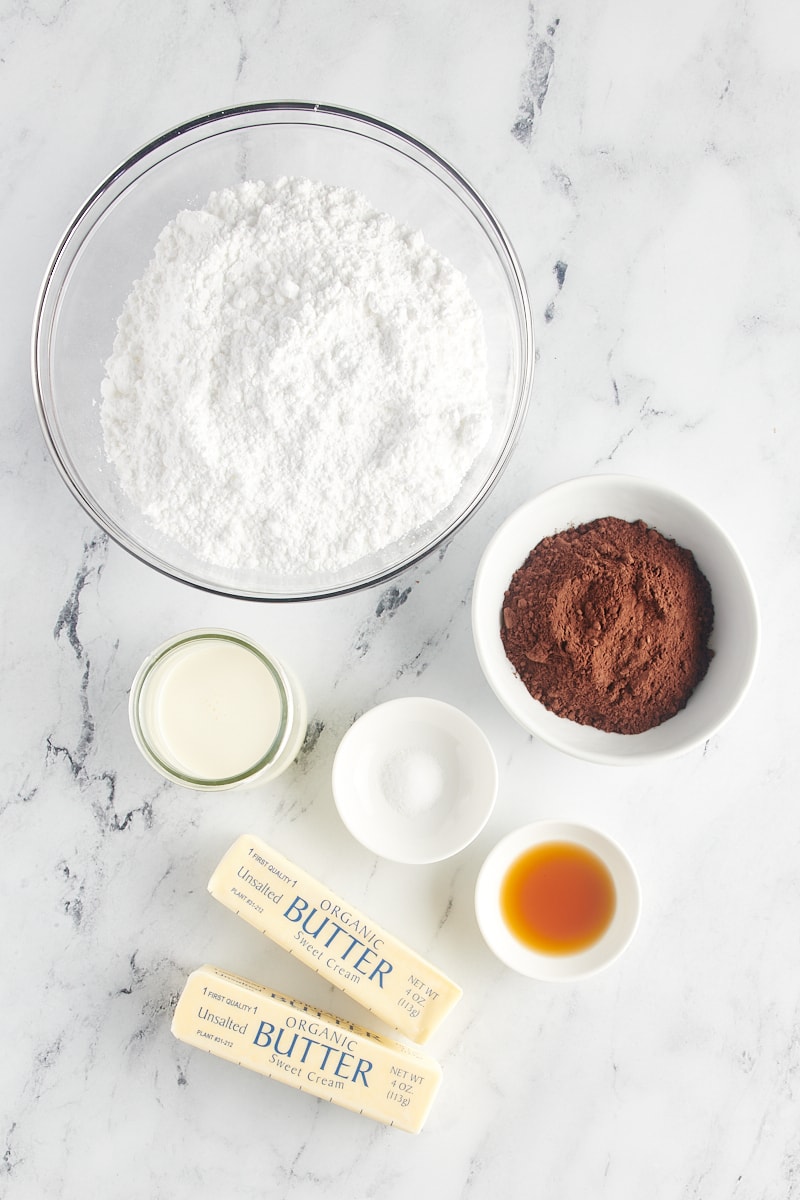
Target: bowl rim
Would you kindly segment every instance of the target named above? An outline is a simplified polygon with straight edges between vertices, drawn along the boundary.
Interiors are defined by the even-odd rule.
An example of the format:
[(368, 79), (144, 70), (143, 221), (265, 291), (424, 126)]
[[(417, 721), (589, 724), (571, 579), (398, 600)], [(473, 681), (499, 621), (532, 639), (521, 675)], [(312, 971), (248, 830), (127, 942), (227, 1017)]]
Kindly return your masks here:
[[(499, 769), (491, 742), (482, 727), (465, 711), (448, 701), (428, 696), (409, 695), (384, 701), (368, 709), (354, 720), (342, 737), (336, 749), (331, 768), (331, 789), (336, 810), (345, 828), (360, 845), (378, 857), (400, 864), (415, 866), (432, 865), (454, 857), (472, 844), (485, 828), (495, 808), (499, 791)], [(470, 753), (484, 761), (491, 779), (491, 788), (481, 803), (479, 820), (472, 822), (459, 837), (450, 842), (447, 849), (402, 855), (393, 852), (377, 840), (369, 838), (353, 819), (352, 806), (345, 798), (349, 793), (340, 783), (341, 773), (347, 766), (355, 744), (364, 737), (375, 738), (374, 726), (397, 717), (399, 721), (414, 716), (416, 710), (433, 726), (441, 727), (440, 718), (450, 726), (455, 724), (464, 730), (464, 743), (470, 747)]]
[[(108, 174), (81, 205), (59, 239), (45, 271), (36, 299), (30, 345), (31, 376), (37, 417), (49, 454), (67, 487), (84, 510), (111, 539), (135, 559), (167, 577), (206, 593), (263, 603), (288, 603), (329, 598), (381, 586), (408, 570), (449, 542), (485, 501), (499, 479), (517, 443), (526, 418), (530, 402), (535, 361), (535, 343), (531, 305), (522, 265), (503, 226), (482, 196), (459, 170), (425, 143), (396, 126), (361, 111), (331, 104), (297, 100), (275, 100), (231, 106), (209, 112), (177, 124), (142, 145)], [(313, 124), (317, 116), (344, 123), (336, 127), (348, 132), (371, 131), (389, 138), (393, 149), (402, 153), (404, 144), (436, 166), (448, 180), (440, 179), (473, 213), (482, 228), (487, 225), (510, 287), (519, 337), (520, 383), (507, 436), (485, 479), (465, 508), (442, 530), (415, 551), (366, 578), (360, 577), (344, 583), (291, 592), (265, 592), (213, 582), (189, 575), (135, 543), (118, 523), (101, 509), (82, 480), (69, 469), (48, 413), (48, 404), (40, 370), (42, 342), (49, 328), (43, 317), (59, 269), (86, 218), (112, 187), (135, 167), (170, 144), (207, 127), (215, 131), (210, 137), (246, 126), (236, 125), (252, 116), (254, 125), (281, 123), (279, 117), (299, 116), (301, 124)], [(405, 154), (425, 170), (427, 164)]]
[[(508, 968), (525, 977), (547, 983), (574, 983), (594, 976), (616, 962), (629, 946), (639, 926), (642, 906), (641, 886), (637, 871), (629, 855), (615, 839), (595, 826), (567, 818), (544, 817), (514, 828), (499, 840), (485, 857), (479, 869), (474, 890), (474, 907), (477, 924), (487, 947)], [(503, 921), (499, 903), (499, 886), (506, 871), (525, 850), (550, 841), (572, 842), (589, 850), (599, 857), (611, 874), (622, 906), (618, 905), (610, 926), (598, 941), (585, 950), (571, 954), (551, 955), (540, 953), (517, 942)]]
[[(600, 765), (638, 767), (669, 760), (695, 750), (721, 729), (735, 713), (748, 691), (757, 667), (760, 650), (761, 626), (757, 597), (748, 569), (733, 541), (707, 510), (680, 492), (654, 479), (633, 474), (600, 472), (571, 478), (553, 485), (530, 497), (507, 516), (486, 545), (475, 573), (471, 609), (471, 621), (475, 651), (485, 679), (504, 708), (528, 733), (554, 748), (575, 758)], [(710, 530), (737, 569), (742, 585), (741, 595), (747, 608), (752, 635), (747, 651), (747, 667), (738, 690), (731, 695), (721, 717), (705, 723), (694, 733), (666, 746), (643, 748), (643, 739), (652, 740), (653, 730), (627, 735), (591, 731), (580, 725), (582, 731), (604, 746), (596, 749), (574, 744), (567, 734), (572, 724), (562, 717), (564, 737), (550, 731), (532, 716), (522, 715), (503, 680), (498, 679), (488, 645), (493, 636), (486, 627), (486, 592), (491, 589), (496, 555), (512, 533), (528, 514), (555, 497), (595, 489), (638, 488), (647, 496), (660, 498), (694, 516)], [(546, 722), (554, 715), (526, 692), (523, 703), (539, 706)], [(629, 750), (638, 744), (639, 753), (621, 752), (623, 743)], [(519, 679), (512, 673), (505, 682)], [(561, 527), (576, 523), (566, 519)], [(533, 547), (529, 545), (518, 564)], [(654, 728), (663, 729), (669, 722)], [(673, 536), (665, 529), (665, 536)]]

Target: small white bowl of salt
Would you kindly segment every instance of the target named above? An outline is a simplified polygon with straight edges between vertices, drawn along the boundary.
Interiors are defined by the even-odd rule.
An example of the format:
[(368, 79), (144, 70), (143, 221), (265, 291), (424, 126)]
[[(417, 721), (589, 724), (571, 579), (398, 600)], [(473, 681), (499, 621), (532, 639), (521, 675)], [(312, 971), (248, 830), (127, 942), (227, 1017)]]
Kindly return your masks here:
[(425, 864), (441, 861), (466, 848), (483, 829), (493, 809), (497, 795), (498, 775), (494, 753), (483, 731), (462, 711), (444, 702), (430, 698), (410, 697), (388, 701), (368, 711), (351, 725), (337, 749), (332, 770), (332, 788), (337, 809), (347, 829), (365, 847), (380, 857), (406, 864)]

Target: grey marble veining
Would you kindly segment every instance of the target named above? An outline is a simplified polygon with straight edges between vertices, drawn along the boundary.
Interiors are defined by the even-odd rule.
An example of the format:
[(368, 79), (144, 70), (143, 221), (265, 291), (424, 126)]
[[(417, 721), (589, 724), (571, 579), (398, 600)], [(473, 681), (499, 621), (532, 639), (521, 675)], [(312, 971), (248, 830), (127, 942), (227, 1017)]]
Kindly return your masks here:
[[(800, 767), (796, 750), (800, 417), (800, 164), (798, 136), (800, 16), (788, 0), (636, 4), (624, 0), (370, 5), (363, 0), (117, 5), (94, 0), (37, 0), (0, 5), (0, 167), (3, 579), (2, 897), (4, 1050), (0, 1089), (0, 1195), (13, 1200), (84, 1197), (380, 1198), (534, 1196), (549, 1200), (789, 1200), (800, 1195), (800, 991), (796, 947), (800, 915)], [(39, 432), (29, 382), (29, 330), (41, 277), (68, 220), (97, 183), (138, 146), (180, 121), (233, 104), (287, 97), (336, 103), (372, 113), (430, 143), (480, 190), (508, 232), (527, 275), (538, 353), (531, 411), (519, 444), (495, 490), (447, 548), (380, 589), (309, 605), (257, 606), (203, 594), (147, 571), (92, 525), (58, 478)], [(471, 642), (469, 610), (473, 573), (492, 531), (517, 505), (547, 485), (596, 470), (656, 477), (704, 505), (738, 544), (756, 583), (764, 629), (760, 669), (743, 707), (703, 749), (654, 769), (615, 770), (572, 761), (532, 739), (505, 714), (483, 679)], [(465, 997), (428, 1047), (444, 1066), (444, 1085), (423, 1134), (411, 1139), (191, 1050), (170, 1036), (171, 1009), (189, 971), (209, 960), (362, 1022), (363, 1011), (213, 902), (205, 884), (227, 844), (252, 828), (429, 956), (463, 985)], [(128, 732), (127, 693), (140, 660), (167, 635), (205, 624), (240, 628), (292, 664), (308, 694), (310, 729), (297, 763), (276, 784), (223, 797), (191, 794), (163, 782), (140, 757)], [(499, 805), (481, 837), (457, 857), (429, 868), (406, 868), (370, 857), (343, 829), (331, 800), (330, 767), (341, 735), (370, 706), (398, 695), (431, 695), (462, 706), (487, 731), (501, 770)], [(503, 833), (538, 816), (570, 817), (597, 825), (624, 844), (640, 873), (645, 907), (634, 943), (614, 968), (577, 986), (544, 987), (511, 974), (483, 946), (471, 899), (481, 861)]]

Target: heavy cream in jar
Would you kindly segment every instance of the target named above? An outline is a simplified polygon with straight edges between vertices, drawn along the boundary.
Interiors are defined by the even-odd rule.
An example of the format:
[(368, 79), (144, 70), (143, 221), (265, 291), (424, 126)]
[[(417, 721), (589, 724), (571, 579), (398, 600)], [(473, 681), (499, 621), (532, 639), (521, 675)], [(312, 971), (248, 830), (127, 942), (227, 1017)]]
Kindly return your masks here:
[(286, 668), (245, 636), (225, 630), (205, 629), (177, 635), (154, 651), (140, 668), (131, 690), (130, 715), (134, 738), (145, 756), (165, 777), (189, 787), (204, 789), (223, 789), (272, 779), (284, 771), (297, 755), (306, 732), (306, 710), (301, 690)]

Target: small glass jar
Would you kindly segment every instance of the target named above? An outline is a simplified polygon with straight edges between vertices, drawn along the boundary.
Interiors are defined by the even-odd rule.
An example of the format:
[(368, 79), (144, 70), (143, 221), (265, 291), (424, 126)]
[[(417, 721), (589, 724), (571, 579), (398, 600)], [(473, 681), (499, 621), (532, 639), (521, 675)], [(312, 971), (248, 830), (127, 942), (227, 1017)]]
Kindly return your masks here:
[(134, 679), (130, 693), (129, 714), (133, 736), (142, 754), (164, 777), (183, 786), (199, 790), (225, 790), (268, 781), (280, 776), (297, 756), (307, 731), (307, 715), (304, 694), (290, 672), (245, 635), (223, 629), (199, 629), (179, 634), (160, 645), (144, 661)]

